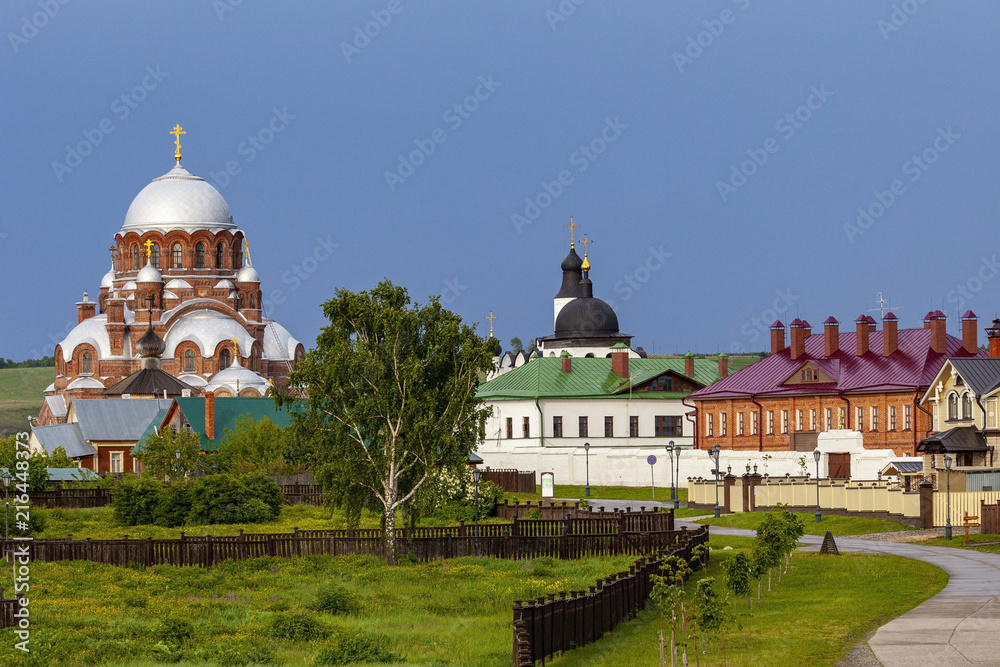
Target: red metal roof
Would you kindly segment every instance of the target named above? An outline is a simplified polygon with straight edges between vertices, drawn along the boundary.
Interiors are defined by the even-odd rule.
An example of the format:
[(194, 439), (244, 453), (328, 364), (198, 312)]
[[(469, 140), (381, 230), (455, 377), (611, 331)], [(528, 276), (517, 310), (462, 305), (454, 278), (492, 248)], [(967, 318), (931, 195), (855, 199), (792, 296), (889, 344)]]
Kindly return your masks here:
[[(931, 331), (927, 329), (905, 329), (898, 332), (898, 350), (888, 357), (883, 356), (882, 331), (869, 332), (869, 352), (860, 357), (856, 355), (856, 333), (843, 331), (839, 335), (839, 351), (829, 357), (824, 357), (824, 335), (813, 335), (806, 339), (805, 354), (794, 360), (790, 359), (790, 348), (785, 349), (690, 395), (694, 400), (754, 395), (786, 395), (869, 391), (926, 390), (948, 357), (989, 357), (982, 349), (972, 356), (964, 350), (961, 339), (947, 335), (947, 352), (939, 355), (931, 350)], [(832, 383), (809, 383), (786, 385), (781, 384), (806, 362), (811, 362), (836, 381)]]

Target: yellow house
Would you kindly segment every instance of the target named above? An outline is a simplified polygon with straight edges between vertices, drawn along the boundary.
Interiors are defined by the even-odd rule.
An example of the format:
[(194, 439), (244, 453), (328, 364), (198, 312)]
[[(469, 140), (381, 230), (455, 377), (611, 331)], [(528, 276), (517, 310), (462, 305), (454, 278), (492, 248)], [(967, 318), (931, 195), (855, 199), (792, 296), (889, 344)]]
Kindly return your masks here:
[(956, 466), (992, 467), (995, 449), (1000, 439), (1000, 358), (948, 358), (919, 402), (920, 408), (932, 415), (932, 433), (928, 434), (916, 448), (919, 453), (935, 456), (935, 467), (943, 465), (943, 454), (951, 454)]

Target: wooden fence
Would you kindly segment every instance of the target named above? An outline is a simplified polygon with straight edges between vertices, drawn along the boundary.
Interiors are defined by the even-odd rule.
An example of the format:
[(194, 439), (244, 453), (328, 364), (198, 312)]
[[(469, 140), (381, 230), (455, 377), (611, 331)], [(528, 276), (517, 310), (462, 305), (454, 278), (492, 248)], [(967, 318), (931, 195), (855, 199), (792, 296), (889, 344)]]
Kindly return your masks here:
[(481, 480), (493, 482), (501, 487), (505, 491), (519, 493), (534, 493), (536, 489), (536, 476), (534, 471), (529, 472), (525, 472), (514, 469), (491, 469), (487, 467), (482, 472)]
[(17, 619), (13, 616), (17, 610), (19, 603), (17, 598), (11, 599), (4, 599), (3, 594), (3, 589), (0, 587), (0, 628), (13, 627), (17, 625)]
[(107, 489), (87, 489), (58, 488), (48, 491), (35, 491), (29, 493), (30, 499), (35, 506), (47, 508), (88, 508), (103, 507), (111, 504), (111, 491)]
[(322, 505), (323, 501), (323, 490), (321, 485), (309, 484), (287, 484), (280, 486), (284, 499), (284, 503), (288, 505), (304, 504), (318, 506)]
[[(671, 513), (621, 513), (609, 518), (550, 520), (516, 520), (508, 524), (486, 524), (475, 527), (461, 523), (455, 527), (396, 529), (397, 555), (410, 554), (423, 561), (470, 556), (516, 559), (546, 556), (565, 559), (601, 556), (650, 554), (674, 544), (687, 530), (673, 531)], [(31, 561), (87, 561), (123, 566), (133, 563), (145, 566), (168, 565), (209, 567), (223, 560), (242, 560), (266, 556), (285, 557), (322, 555), (372, 554), (385, 557), (381, 529), (337, 530), (295, 530), (291, 533), (265, 534), (245, 534), (242, 530), (231, 536), (187, 536), (183, 533), (176, 539), (137, 539), (103, 540), (63, 538), (33, 540), (27, 543)], [(0, 539), (0, 547), (6, 549), (10, 546)]]
[(993, 504), (989, 504), (985, 501), (981, 501), (980, 512), (980, 532), (984, 534), (1000, 534), (1000, 500)]
[[(544, 501), (521, 503), (517, 501), (512, 503), (505, 501), (495, 506), (496, 517), (502, 519), (524, 519), (529, 512), (536, 510), (541, 519), (561, 520), (565, 519), (614, 518), (621, 514), (632, 516), (631, 507), (623, 513), (619, 510), (605, 511), (603, 506), (595, 507), (591, 505), (584, 509), (580, 507), (578, 502), (559, 501), (555, 502)], [(657, 529), (673, 530), (673, 512), (660, 512), (657, 520), (665, 522), (662, 527)], [(655, 508), (647, 512), (646, 506), (640, 506), (638, 515), (648, 517), (657, 514)]]
[[(644, 607), (652, 589), (651, 575), (659, 573), (666, 557), (675, 556), (691, 561), (694, 547), (708, 542), (708, 526), (704, 526), (695, 531), (676, 534), (674, 542), (656, 555), (655, 559), (640, 558), (628, 571), (612, 575), (605, 579), (600, 579), (586, 591), (551, 593), (530, 602), (515, 601), (513, 608), (514, 631), (512, 656), (514, 667), (528, 667), (564, 651), (593, 642), (622, 622), (631, 618)], [(702, 557), (701, 566), (707, 565), (708, 553), (706, 549)]]

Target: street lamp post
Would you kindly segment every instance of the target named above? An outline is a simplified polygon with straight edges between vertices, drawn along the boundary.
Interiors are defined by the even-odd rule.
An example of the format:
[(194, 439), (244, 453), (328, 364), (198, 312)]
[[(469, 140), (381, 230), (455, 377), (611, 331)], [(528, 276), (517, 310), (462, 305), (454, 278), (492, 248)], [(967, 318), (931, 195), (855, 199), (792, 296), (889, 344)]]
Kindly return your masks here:
[[(681, 452), (681, 447), (678, 445), (674, 447), (674, 458), (676, 462), (676, 476), (675, 487), (679, 484), (679, 459)], [(679, 508), (679, 491), (677, 491), (674, 496), (673, 505), (675, 510)]]
[(2, 478), (5, 494), (5, 540), (9, 540), (9, 486), (12, 478), (9, 471), (5, 471)]
[(177, 481), (180, 482), (181, 472), (181, 467), (180, 463), (181, 453), (179, 449), (175, 449), (175, 456), (177, 463), (178, 470), (177, 471), (178, 475), (177, 476)]
[(670, 468), (670, 499), (672, 505), (675, 496), (674, 477), (674, 453), (673, 449), (674, 441), (671, 440), (665, 448), (669, 458)]
[(590, 498), (589, 472), (589, 451), (591, 446), (589, 442), (585, 442), (584, 446), (586, 458), (586, 479), (585, 496)]
[(474, 548), (474, 552), (477, 557), (479, 554), (479, 544), (478, 539), (479, 535), (478, 524), (479, 514), (478, 491), (478, 486), (482, 473), (478, 468), (473, 469), (473, 474), (475, 485), (475, 512), (474, 519), (475, 527)]
[(946, 540), (952, 540), (952, 526), (950, 518), (950, 471), (952, 463), (952, 457), (949, 455), (945, 455), (944, 460), (946, 471), (946, 517), (945, 534)]
[(714, 509), (714, 516), (718, 519), (721, 515), (721, 509), (719, 505), (719, 492), (718, 488), (719, 468), (719, 460), (721, 449), (721, 445), (716, 445), (714, 449), (710, 448), (707, 451), (708, 455), (713, 461), (715, 466), (712, 471), (715, 478), (716, 501)]
[(817, 523), (822, 521), (822, 517), (820, 509), (819, 470), (819, 465), (821, 454), (817, 447), (813, 454), (816, 464), (816, 503), (815, 520)]

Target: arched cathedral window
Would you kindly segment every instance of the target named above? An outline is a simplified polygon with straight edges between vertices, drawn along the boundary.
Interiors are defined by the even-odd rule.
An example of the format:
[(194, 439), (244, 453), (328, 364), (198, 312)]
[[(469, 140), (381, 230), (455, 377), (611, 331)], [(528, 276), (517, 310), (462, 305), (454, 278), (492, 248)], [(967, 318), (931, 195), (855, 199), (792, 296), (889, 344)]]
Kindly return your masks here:
[(183, 252), (182, 247), (180, 243), (174, 243), (172, 247), (172, 268), (178, 269), (183, 267)]
[(89, 352), (85, 352), (82, 356), (81, 363), (81, 374), (93, 374), (93, 369), (92, 356)]
[(205, 247), (204, 243), (200, 242), (196, 244), (195, 251), (195, 268), (205, 268)]
[(219, 355), (219, 371), (223, 370), (229, 367), (232, 363), (232, 359), (231, 352), (227, 349), (223, 349)]
[(138, 271), (140, 268), (140, 260), (139, 247), (137, 244), (133, 244), (131, 248), (131, 264), (130, 269), (133, 271)]
[(195, 372), (195, 355), (193, 350), (189, 349), (184, 352), (184, 368), (185, 372)]
[(150, 249), (150, 262), (156, 269), (160, 269), (160, 250), (159, 245), (153, 244)]
[(239, 239), (234, 242), (232, 249), (232, 270), (238, 270), (241, 266), (241, 262), (242, 258)]
[(217, 268), (223, 268), (224, 251), (222, 243), (218, 243), (216, 249), (216, 258), (215, 263)]

